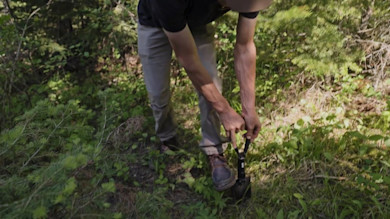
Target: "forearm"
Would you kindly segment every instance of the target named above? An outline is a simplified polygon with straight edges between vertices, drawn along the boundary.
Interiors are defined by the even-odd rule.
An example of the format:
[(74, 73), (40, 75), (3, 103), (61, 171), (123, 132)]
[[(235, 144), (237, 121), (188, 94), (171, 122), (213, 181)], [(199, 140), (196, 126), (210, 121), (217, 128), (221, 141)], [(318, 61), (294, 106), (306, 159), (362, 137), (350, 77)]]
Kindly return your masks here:
[(239, 82), (240, 90), (240, 95), (242, 106), (242, 114), (255, 113), (255, 79), (256, 73), (255, 75), (256, 67), (256, 48), (253, 41), (247, 43), (243, 44), (236, 44), (234, 52), (235, 68), (236, 75)]
[(199, 58), (195, 57), (189, 57), (190, 60), (184, 60), (179, 58), (179, 62), (181, 62), (187, 73), (190, 79), (195, 87), (211, 104), (214, 109), (219, 113), (223, 112), (225, 110), (230, 107), (227, 101), (218, 90), (212, 80), (207, 71), (201, 63)]
[(232, 142), (235, 148), (235, 133), (244, 129), (245, 125), (244, 119), (232, 109), (227, 101), (218, 90), (211, 78), (208, 72), (202, 64), (198, 55), (196, 45), (188, 26), (187, 25), (184, 29), (178, 32), (174, 33), (166, 31), (165, 32), (180, 63), (185, 69), (194, 86), (205, 98), (217, 112), (226, 132), (226, 134), (232, 138)]
[(214, 109), (219, 113), (224, 112), (231, 108), (226, 100), (218, 90), (212, 80), (207, 71), (201, 62), (197, 52), (197, 49), (192, 35), (187, 25), (182, 31), (175, 33), (165, 32), (178, 59), (180, 64), (184, 67), (188, 75), (196, 89), (209, 101)]

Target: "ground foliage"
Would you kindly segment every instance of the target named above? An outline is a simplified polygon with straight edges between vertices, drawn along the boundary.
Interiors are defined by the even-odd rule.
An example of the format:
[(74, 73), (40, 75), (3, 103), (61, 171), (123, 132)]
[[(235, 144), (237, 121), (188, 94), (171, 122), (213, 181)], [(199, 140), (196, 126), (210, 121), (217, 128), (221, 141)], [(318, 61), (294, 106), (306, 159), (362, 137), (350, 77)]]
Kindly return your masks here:
[[(258, 53), (256, 90), (257, 108), (263, 126), (259, 139), (252, 145), (247, 158), (247, 170), (252, 178), (252, 199), (242, 203), (235, 203), (228, 192), (220, 193), (213, 189), (206, 158), (197, 147), (200, 136), (196, 92), (177, 61), (172, 62), (173, 76), (172, 83), (173, 99), (180, 126), (179, 135), (183, 146), (179, 151), (162, 154), (157, 150), (158, 140), (153, 132), (153, 122), (142, 77), (142, 71), (136, 51), (136, 1), (96, 0), (80, 1), (40, 0), (2, 0), (0, 4), (0, 131), (0, 218), (56, 218), (60, 217), (105, 218), (287, 218), (385, 218), (390, 216), (389, 188), (390, 182), (390, 98), (389, 66), (390, 62), (390, 3), (386, 1), (348, 0), (309, 0), (289, 1), (275, 0), (270, 8), (259, 15), (255, 39)], [(233, 70), (233, 49), (237, 14), (229, 13), (215, 22), (218, 68), (224, 83), (224, 95), (235, 109), (240, 110), (239, 89)], [(230, 148), (226, 154), (231, 165), (235, 166), (236, 154)]]

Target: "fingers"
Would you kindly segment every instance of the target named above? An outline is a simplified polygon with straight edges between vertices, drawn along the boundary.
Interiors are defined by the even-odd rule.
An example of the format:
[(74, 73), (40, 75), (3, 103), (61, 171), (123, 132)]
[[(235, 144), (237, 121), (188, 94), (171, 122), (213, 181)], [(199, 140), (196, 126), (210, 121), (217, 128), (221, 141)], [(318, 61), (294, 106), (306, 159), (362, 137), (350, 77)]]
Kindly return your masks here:
[(236, 132), (237, 134), (240, 130), (244, 130), (244, 127), (240, 128), (242, 127), (235, 129), (231, 130), (227, 130), (226, 133), (226, 135), (230, 140), (232, 142), (233, 148), (237, 148)]
[(261, 127), (259, 123), (258, 125), (254, 125), (254, 126), (249, 128), (248, 126), (247, 129), (247, 133), (243, 136), (249, 140), (250, 138), (252, 143), (257, 137), (261, 129)]
[(241, 132), (243, 130), (245, 130), (245, 121), (243, 119), (243, 122), (241, 126), (240, 127)]
[(226, 133), (226, 137), (230, 138), (234, 148), (237, 148), (236, 137), (236, 133), (237, 133), (241, 130), (245, 130), (245, 123), (244, 119), (240, 116), (232, 109), (228, 114), (222, 114), (222, 116), (220, 116), (221, 121), (225, 129)]
[(255, 130), (251, 129), (248, 129), (246, 134), (243, 136), (247, 139), (251, 139), (251, 143), (253, 140), (254, 139), (255, 139), (253, 131)]
[(235, 135), (236, 130), (231, 130), (230, 133), (230, 137), (233, 147), (233, 148), (237, 148), (236, 137), (236, 133)]
[(254, 128), (256, 129), (253, 130), (253, 134), (251, 139), (253, 140), (253, 139), (257, 138), (258, 135), (261, 129), (261, 128), (262, 127), (258, 126)]

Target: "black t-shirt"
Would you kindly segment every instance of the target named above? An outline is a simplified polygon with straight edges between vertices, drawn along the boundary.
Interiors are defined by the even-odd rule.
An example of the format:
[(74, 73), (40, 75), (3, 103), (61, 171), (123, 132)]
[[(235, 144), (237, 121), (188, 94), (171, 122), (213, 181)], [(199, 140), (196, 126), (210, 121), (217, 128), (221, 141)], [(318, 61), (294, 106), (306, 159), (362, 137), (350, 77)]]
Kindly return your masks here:
[[(191, 27), (195, 27), (204, 25), (213, 21), (230, 10), (221, 6), (218, 0), (140, 0), (138, 7), (138, 15), (140, 24), (147, 26), (157, 27), (161, 27), (171, 32), (177, 32), (183, 29), (187, 23)], [(239, 13), (242, 15), (249, 18), (256, 18), (259, 12), (252, 12), (250, 13)]]

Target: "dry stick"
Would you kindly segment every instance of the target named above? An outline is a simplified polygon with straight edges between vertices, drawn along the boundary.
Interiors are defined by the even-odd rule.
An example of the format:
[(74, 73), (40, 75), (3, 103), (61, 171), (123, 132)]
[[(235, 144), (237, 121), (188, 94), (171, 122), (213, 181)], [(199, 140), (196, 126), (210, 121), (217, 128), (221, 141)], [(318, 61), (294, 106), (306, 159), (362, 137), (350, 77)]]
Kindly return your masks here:
[(375, 63), (375, 67), (376, 71), (375, 77), (377, 75), (374, 87), (376, 88), (381, 80), (385, 75), (385, 68), (390, 58), (390, 45), (385, 42), (381, 42), (373, 40), (366, 40), (356, 39), (355, 41), (359, 43), (369, 44), (370, 46), (371, 47), (377, 45), (381, 46), (379, 47), (381, 48), (377, 50), (366, 56), (366, 59), (370, 59), (369, 62), (371, 63), (375, 57), (373, 56), (379, 56), (380, 58), (379, 63)]
[(123, 126), (126, 125), (126, 121), (124, 122), (123, 122), (117, 127), (112, 131), (110, 132), (106, 138), (105, 142), (107, 143), (109, 140), (111, 136), (112, 135)]
[(9, 0), (4, 0), (4, 4), (7, 8), (12, 18), (17, 19), (17, 18), (14, 13), (11, 7), (10, 8)]
[[(40, 11), (42, 7), (35, 9), (28, 17), (24, 26), (22, 30), (22, 34), (21, 34), (16, 53), (16, 56), (12, 66), (12, 70), (11, 75), (10, 82), (8, 90), (9, 93), (11, 93), (12, 85), (13, 87), (13, 82), (15, 75), (16, 62), (18, 61), (22, 44), (23, 38), (28, 28), (28, 24), (30, 20), (34, 15)], [(45, 5), (48, 6), (51, 4), (52, 0), (48, 0), (50, 1)]]
[(369, 29), (359, 30), (358, 33), (363, 33), (368, 32), (373, 30), (373, 28), (367, 28)]
[[(382, 67), (381, 71), (383, 75), (382, 76), (384, 79), (385, 70), (384, 72), (386, 65), (387, 67), (387, 63), (390, 59), (390, 46), (387, 46), (388, 48), (385, 47), (387, 51), (386, 52), (384, 56), (385, 56), (385, 57), (384, 61), (382, 61)], [(383, 60), (383, 57), (382, 58)]]
[(314, 175), (314, 178), (318, 178), (331, 179), (335, 180), (344, 181), (348, 179), (347, 177), (339, 177), (335, 176), (319, 175)]
[(305, 181), (307, 181), (312, 180), (316, 178), (323, 179), (328, 179), (341, 181), (345, 181), (349, 178), (345, 177), (330, 176), (324, 175), (313, 175), (313, 176), (302, 178), (298, 178), (298, 180)]
[(8, 90), (9, 93), (11, 93), (11, 89), (12, 89), (13, 82), (15, 75), (16, 62), (18, 61), (20, 53), (22, 43), (23, 39), (24, 36), (27, 29), (27, 24), (28, 26), (29, 20), (42, 8), (38, 8), (32, 12), (27, 19), (27, 20), (22, 30), (22, 34), (21, 34), (16, 53), (16, 56), (12, 66), (12, 68), (10, 82)]

